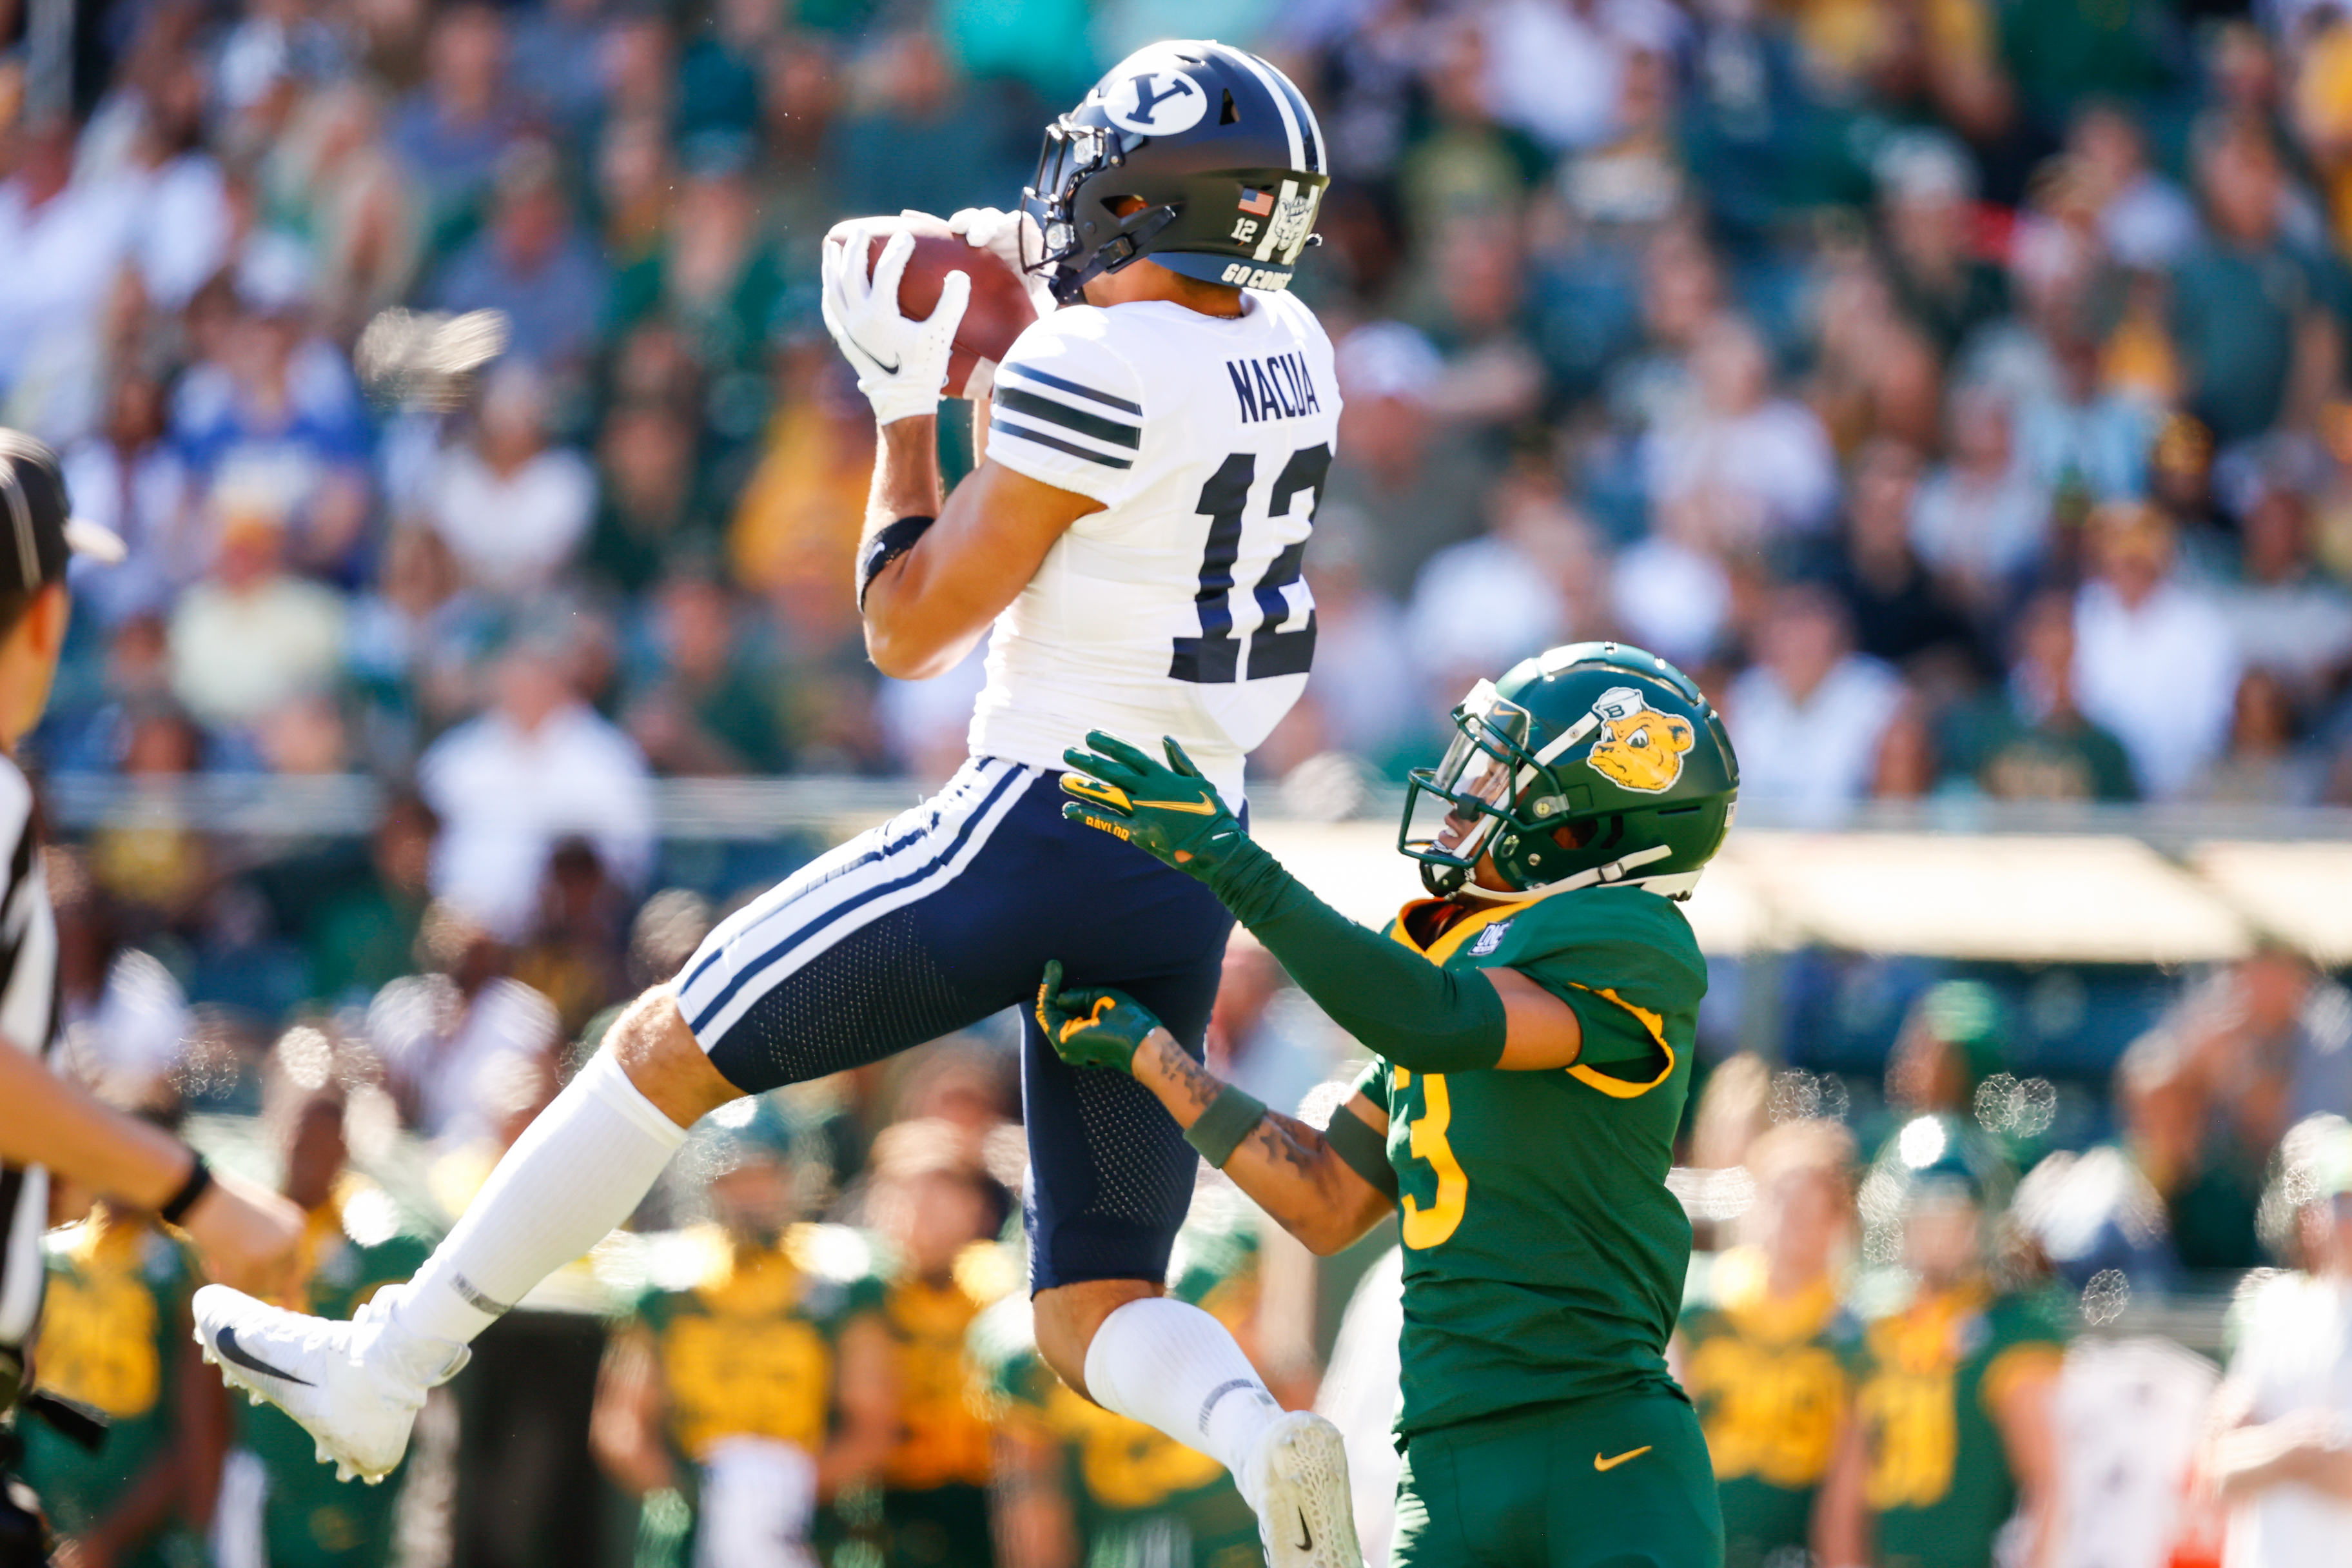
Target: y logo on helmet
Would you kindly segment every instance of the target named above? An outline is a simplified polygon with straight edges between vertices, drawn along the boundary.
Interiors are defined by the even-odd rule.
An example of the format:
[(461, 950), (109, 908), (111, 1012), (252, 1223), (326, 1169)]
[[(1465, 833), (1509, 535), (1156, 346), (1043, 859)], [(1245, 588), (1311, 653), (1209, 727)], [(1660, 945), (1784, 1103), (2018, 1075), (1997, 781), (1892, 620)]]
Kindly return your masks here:
[(1173, 69), (1146, 69), (1123, 76), (1108, 86), (1103, 100), (1107, 118), (1122, 128), (1144, 135), (1163, 136), (1189, 131), (1205, 116), (1209, 96), (1189, 75)]
[(1596, 771), (1625, 789), (1656, 795), (1671, 787), (1682, 774), (1685, 755), (1695, 742), (1695, 731), (1689, 720), (1652, 708), (1638, 689), (1620, 686), (1605, 691), (1591, 710), (1601, 723), (1586, 759)]

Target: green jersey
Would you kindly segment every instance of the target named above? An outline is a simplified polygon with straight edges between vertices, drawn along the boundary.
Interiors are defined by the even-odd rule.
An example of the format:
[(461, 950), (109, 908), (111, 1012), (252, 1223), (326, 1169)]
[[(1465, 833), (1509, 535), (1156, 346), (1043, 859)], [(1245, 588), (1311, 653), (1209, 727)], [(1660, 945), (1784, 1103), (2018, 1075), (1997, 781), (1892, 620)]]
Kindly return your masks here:
[[(174, 1447), (180, 1413), (173, 1369), (189, 1341), (188, 1303), (197, 1282), (182, 1248), (153, 1226), (100, 1211), (45, 1238), (47, 1296), (34, 1363), (40, 1386), (102, 1412), (110, 1421), (106, 1443), (92, 1454), (38, 1422), (20, 1422), (24, 1475), (39, 1494), (52, 1524), (61, 1538), (79, 1535), (104, 1520), (140, 1475)], [(126, 1568), (155, 1568), (205, 1561), (201, 1538), (184, 1524), (170, 1524), (116, 1561)]]
[(1994, 1538), (2015, 1509), (2016, 1487), (1993, 1411), (2019, 1377), (2054, 1373), (2063, 1350), (2064, 1330), (2057, 1301), (1974, 1288), (1921, 1295), (1909, 1305), (1866, 1326), (1854, 1360), (1855, 1409), (1869, 1445), (1864, 1499), (1875, 1515), (1879, 1563), (1885, 1568), (1982, 1568), (1992, 1560)]
[(1725, 1531), (1727, 1568), (1758, 1568), (1784, 1552), (1807, 1548), (1814, 1496), (1828, 1469), (1849, 1394), (1848, 1364), (1860, 1339), (1860, 1324), (1840, 1307), (1834, 1282), (1827, 1279), (1789, 1299), (1774, 1300), (1766, 1293), (1763, 1259), (1751, 1248), (1728, 1250), (1715, 1261), (1706, 1299), (1686, 1308), (1681, 1321), (1683, 1382), (1700, 1415), (1716, 1479)]
[(1360, 1087), (1389, 1111), (1388, 1155), (1399, 1177), (1405, 1287), (1399, 1431), (1407, 1436), (1528, 1406), (1673, 1390), (1664, 1354), (1680, 1301), (1692, 1239), (1687, 1217), (1664, 1184), (1689, 1082), (1697, 1010), (1707, 979), (1690, 926), (1671, 900), (1636, 888), (1594, 888), (1471, 910), (1440, 900), (1408, 905), (1388, 934), (1449, 970), (1511, 967), (1565, 1001), (1582, 1025), (1580, 1059), (1564, 1071), (1422, 1074), (1376, 1062)]
[(737, 1248), (715, 1232), (702, 1234), (700, 1277), (685, 1289), (652, 1289), (638, 1304), (637, 1315), (652, 1336), (670, 1419), (669, 1442), (680, 1457), (698, 1466), (717, 1440), (749, 1435), (780, 1440), (815, 1455), (824, 1449), (831, 1428), (837, 1342), (853, 1318), (881, 1310), (882, 1285), (870, 1275), (822, 1269), (815, 1226), (794, 1226), (773, 1248)]
[[(375, 1568), (390, 1560), (394, 1535), (394, 1512), (405, 1475), (404, 1463), (382, 1486), (355, 1486), (337, 1481), (333, 1468), (316, 1461), (317, 1441), (275, 1405), (234, 1404), (236, 1443), (260, 1459), (267, 1476), (261, 1526), (270, 1568)], [(383, 1287), (410, 1279), (429, 1255), (432, 1244), (420, 1235), (403, 1232), (397, 1209), (380, 1188), (347, 1184), (335, 1199), (312, 1215), (301, 1248), (309, 1260), (303, 1310), (331, 1320), (347, 1320)]]
[[(650, 1337), (667, 1415), (667, 1442), (680, 1464), (681, 1518), (663, 1522), (649, 1505), (640, 1538), (639, 1563), (691, 1563), (698, 1556), (693, 1511), (699, 1500), (700, 1468), (716, 1443), (732, 1436), (755, 1436), (789, 1443), (815, 1458), (832, 1435), (840, 1336), (860, 1316), (881, 1313), (884, 1291), (861, 1238), (840, 1226), (803, 1224), (789, 1226), (772, 1246), (739, 1245), (714, 1226), (685, 1231), (674, 1270), (640, 1297), (634, 1317)], [(866, 1534), (877, 1523), (878, 1489), (862, 1488), (837, 1496), (809, 1522), (824, 1560), (831, 1561), (848, 1530)]]

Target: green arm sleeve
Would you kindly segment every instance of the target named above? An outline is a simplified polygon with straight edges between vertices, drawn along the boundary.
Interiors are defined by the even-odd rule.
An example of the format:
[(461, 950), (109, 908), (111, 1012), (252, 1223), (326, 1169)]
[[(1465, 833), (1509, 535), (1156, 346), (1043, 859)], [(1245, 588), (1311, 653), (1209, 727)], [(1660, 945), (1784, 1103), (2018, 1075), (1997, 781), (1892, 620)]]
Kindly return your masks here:
[(1505, 1007), (1492, 983), (1480, 973), (1451, 973), (1413, 951), (1347, 919), (1317, 898), (1264, 849), (1247, 841), (1220, 869), (1211, 887), (1334, 1022), (1388, 1062), (1416, 1071), (1440, 1073), (1493, 1068), (1501, 1057), (1507, 1031)]
[(1326, 1142), (1339, 1158), (1393, 1204), (1400, 1191), (1397, 1174), (1387, 1155), (1384, 1139), (1357, 1117), (1345, 1103), (1336, 1109), (1325, 1134)]

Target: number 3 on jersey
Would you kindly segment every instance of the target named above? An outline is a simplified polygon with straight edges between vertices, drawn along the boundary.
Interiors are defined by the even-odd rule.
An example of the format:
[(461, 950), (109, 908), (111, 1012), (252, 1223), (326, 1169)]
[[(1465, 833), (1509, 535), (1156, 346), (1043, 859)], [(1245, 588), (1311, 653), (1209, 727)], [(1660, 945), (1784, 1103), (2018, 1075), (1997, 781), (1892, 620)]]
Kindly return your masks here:
[[(1441, 1245), (1453, 1235), (1465, 1215), (1468, 1180), (1446, 1137), (1451, 1124), (1450, 1090), (1444, 1074), (1422, 1074), (1419, 1114), (1407, 1113), (1408, 1151), (1414, 1159), (1426, 1163), (1437, 1180), (1433, 1204), (1424, 1209), (1412, 1193), (1401, 1194), (1402, 1235), (1405, 1247), (1420, 1251)], [(1408, 1068), (1392, 1068), (1394, 1086), (1401, 1093), (1410, 1088), (1414, 1078)]]
[[(1194, 595), (1202, 635), (1175, 638), (1170, 671), (1171, 679), (1202, 684), (1231, 683), (1242, 679), (1241, 641), (1234, 634), (1234, 573), (1249, 517), (1249, 494), (1256, 476), (1256, 455), (1244, 452), (1230, 455), (1202, 487), (1197, 511), (1212, 520)], [(1310, 606), (1301, 629), (1278, 630), (1293, 613), (1286, 590), (1302, 577), (1304, 539), (1276, 552), (1252, 592), (1260, 613), (1259, 628), (1249, 637), (1246, 679), (1304, 674), (1310, 668), (1316, 636), (1316, 616)], [(1288, 516), (1300, 491), (1309, 492), (1308, 518), (1319, 505), (1332, 457), (1328, 444), (1319, 444), (1293, 452), (1269, 491), (1265, 517)]]

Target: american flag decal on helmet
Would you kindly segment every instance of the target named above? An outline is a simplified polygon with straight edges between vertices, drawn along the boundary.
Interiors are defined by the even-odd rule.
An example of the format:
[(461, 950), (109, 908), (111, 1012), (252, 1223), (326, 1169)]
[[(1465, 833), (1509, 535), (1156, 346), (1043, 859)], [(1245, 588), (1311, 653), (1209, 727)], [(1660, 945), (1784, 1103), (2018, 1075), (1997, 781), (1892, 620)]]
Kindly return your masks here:
[(1260, 217), (1267, 217), (1273, 214), (1276, 205), (1274, 195), (1269, 191), (1264, 191), (1250, 187), (1244, 187), (1237, 206), (1240, 211)]

